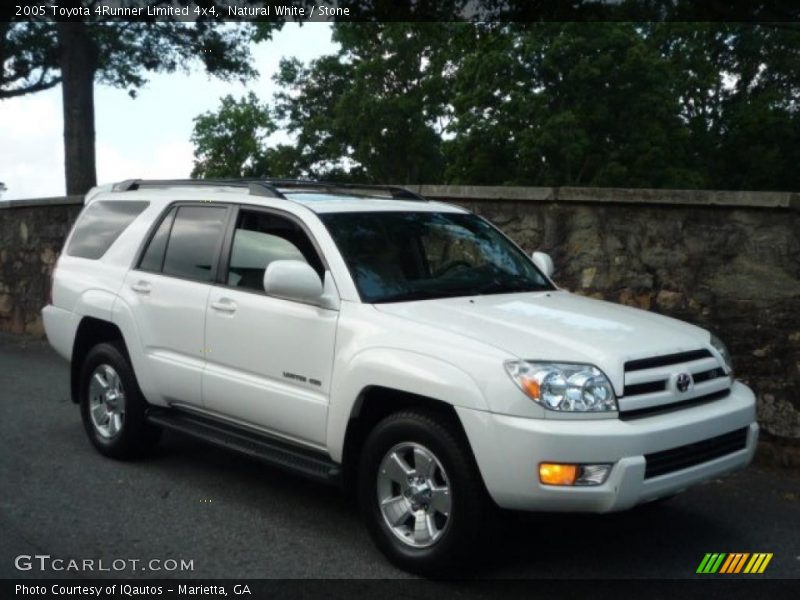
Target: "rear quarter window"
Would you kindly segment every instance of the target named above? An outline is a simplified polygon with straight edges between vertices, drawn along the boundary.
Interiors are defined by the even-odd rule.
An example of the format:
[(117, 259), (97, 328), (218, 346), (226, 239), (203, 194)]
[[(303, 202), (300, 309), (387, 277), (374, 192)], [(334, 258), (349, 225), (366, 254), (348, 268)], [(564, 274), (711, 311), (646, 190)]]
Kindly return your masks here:
[(150, 203), (142, 201), (98, 201), (91, 204), (83, 210), (77, 222), (66, 251), (67, 255), (77, 257), (89, 259), (100, 259), (122, 233)]

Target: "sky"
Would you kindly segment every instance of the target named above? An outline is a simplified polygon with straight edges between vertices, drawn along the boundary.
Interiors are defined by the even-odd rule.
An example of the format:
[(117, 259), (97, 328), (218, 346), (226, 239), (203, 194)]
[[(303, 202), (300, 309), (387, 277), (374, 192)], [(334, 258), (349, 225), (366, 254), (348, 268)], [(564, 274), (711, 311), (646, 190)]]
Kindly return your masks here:
[[(125, 91), (102, 85), (95, 86), (95, 113), (97, 179), (100, 184), (135, 178), (184, 178), (190, 175), (193, 154), (190, 139), (194, 117), (204, 112), (216, 109), (222, 96), (230, 94), (237, 98), (252, 90), (263, 100), (269, 100), (277, 89), (271, 79), (282, 57), (295, 57), (304, 62), (335, 51), (330, 25), (325, 23), (306, 23), (302, 27), (290, 22), (269, 41), (252, 47), (254, 66), (261, 76), (244, 85), (234, 82), (227, 83), (208, 77), (199, 65), (191, 73), (151, 74), (147, 85), (140, 89), (136, 99), (131, 99)], [(3, 200), (65, 195), (61, 87), (0, 102), (0, 182), (4, 182), (8, 189), (0, 194)]]

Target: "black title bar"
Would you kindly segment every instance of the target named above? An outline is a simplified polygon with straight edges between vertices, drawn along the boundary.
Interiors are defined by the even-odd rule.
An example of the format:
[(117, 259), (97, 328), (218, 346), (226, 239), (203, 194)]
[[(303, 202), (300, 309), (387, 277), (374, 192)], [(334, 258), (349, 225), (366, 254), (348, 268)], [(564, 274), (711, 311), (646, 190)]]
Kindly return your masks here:
[(731, 22), (775, 22), (800, 23), (800, 4), (795, 0), (752, 1), (744, 0), (323, 0), (170, 0), (8, 0), (0, 3), (0, 21), (82, 21), (86, 22), (127, 21), (157, 22), (162, 21), (229, 21), (233, 22), (262, 21), (328, 22), (337, 21), (501, 21), (518, 22), (567, 21), (686, 21)]

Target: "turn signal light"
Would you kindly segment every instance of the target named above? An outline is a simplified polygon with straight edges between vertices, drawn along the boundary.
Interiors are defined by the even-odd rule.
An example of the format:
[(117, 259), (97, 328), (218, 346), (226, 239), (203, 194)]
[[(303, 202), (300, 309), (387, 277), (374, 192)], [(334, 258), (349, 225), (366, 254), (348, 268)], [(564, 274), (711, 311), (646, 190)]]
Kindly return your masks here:
[(527, 378), (521, 378), (520, 382), (525, 392), (532, 398), (540, 398), (540, 385), (536, 380), (525, 377)]
[(539, 464), (539, 476), (541, 483), (550, 485), (573, 486), (576, 480), (578, 471), (578, 465), (570, 464), (546, 463)]

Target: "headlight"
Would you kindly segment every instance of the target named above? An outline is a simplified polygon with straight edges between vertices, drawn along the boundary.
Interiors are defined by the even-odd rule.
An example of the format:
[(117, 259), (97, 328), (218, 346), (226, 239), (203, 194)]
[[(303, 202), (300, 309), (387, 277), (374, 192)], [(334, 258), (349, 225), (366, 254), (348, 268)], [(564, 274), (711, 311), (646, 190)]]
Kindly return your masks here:
[(527, 361), (506, 361), (505, 366), (508, 373), (518, 386), (531, 398), (549, 410), (573, 412), (617, 411), (616, 400), (612, 385), (604, 374), (595, 366), (580, 364), (531, 362)]
[(716, 336), (712, 334), (710, 341), (711, 345), (717, 350), (722, 358), (727, 370), (729, 375), (733, 375), (733, 365), (732, 361), (731, 356), (726, 345)]

